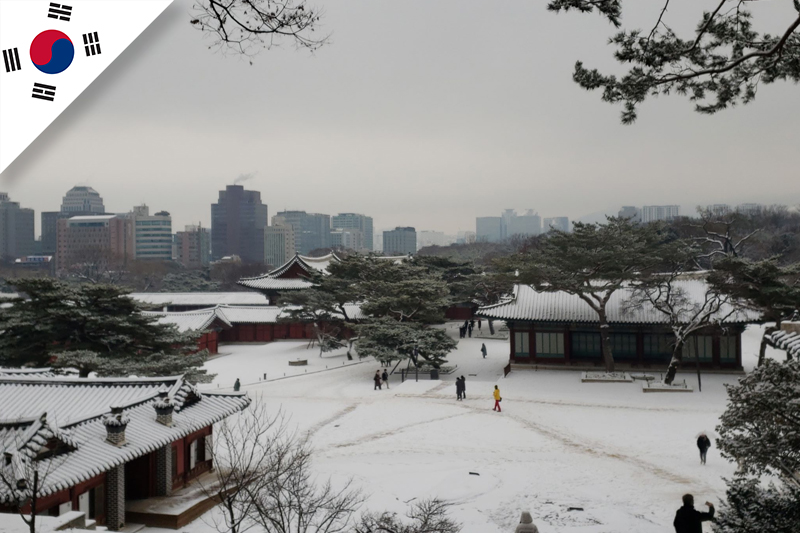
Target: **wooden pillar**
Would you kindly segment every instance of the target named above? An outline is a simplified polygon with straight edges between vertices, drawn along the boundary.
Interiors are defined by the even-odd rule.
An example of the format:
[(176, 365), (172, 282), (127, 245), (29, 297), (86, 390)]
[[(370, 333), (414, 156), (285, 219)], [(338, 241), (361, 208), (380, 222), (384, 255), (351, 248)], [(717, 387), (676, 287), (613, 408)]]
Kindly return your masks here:
[(509, 323), (510, 345), (510, 361), (515, 363), (515, 355), (516, 351), (515, 346), (516, 339), (515, 338), (515, 331), (516, 325), (513, 323)]

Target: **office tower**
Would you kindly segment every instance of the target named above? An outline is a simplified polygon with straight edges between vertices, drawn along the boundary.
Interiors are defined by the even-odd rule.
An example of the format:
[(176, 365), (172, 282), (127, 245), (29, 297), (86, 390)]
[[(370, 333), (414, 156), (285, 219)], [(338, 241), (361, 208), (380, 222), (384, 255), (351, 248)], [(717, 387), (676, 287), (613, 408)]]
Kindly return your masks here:
[(57, 246), (57, 224), (58, 220), (80, 215), (82, 216), (98, 214), (105, 214), (105, 209), (103, 200), (99, 193), (91, 187), (85, 186), (75, 186), (67, 192), (62, 199), (62, 203), (59, 212), (41, 212), (41, 253), (47, 255), (55, 255)]
[(172, 259), (172, 253), (173, 237), (171, 227), (171, 215), (165, 211), (158, 212), (153, 215), (149, 215), (149, 207), (143, 204), (135, 207), (128, 215), (132, 222), (134, 243), (133, 258), (139, 260), (155, 260), (168, 261)]
[(208, 228), (204, 228), (199, 225), (186, 225), (184, 231), (177, 232), (175, 235), (175, 258), (178, 263), (189, 269), (198, 269), (209, 265), (210, 259), (210, 233)]
[(292, 225), (276, 225), (276, 220), (283, 222), (282, 217), (273, 217), (273, 225), (265, 228), (264, 232), (265, 236), (264, 249), (265, 250), (264, 263), (276, 268), (284, 264), (295, 255), (296, 248), (295, 235)]
[(13, 261), (18, 258), (34, 254), (35, 244), (34, 227), (35, 215), (33, 209), (22, 208), (18, 202), (11, 201), (7, 193), (0, 193), (0, 258)]
[(383, 251), (385, 255), (397, 255), (412, 254), (416, 253), (416, 232), (414, 227), (397, 227), (393, 230), (383, 232)]
[(107, 266), (116, 265), (123, 265), (134, 255), (134, 243), (131, 218), (126, 215), (81, 215), (58, 220), (56, 263), (56, 269), (62, 270), (78, 263), (90, 263)]
[(307, 213), (304, 211), (283, 211), (276, 215), (284, 220), (284, 224), (289, 225), (293, 228), (294, 232), (296, 251), (303, 255), (307, 255), (313, 250), (331, 248), (331, 219), (330, 215), (315, 213)]
[(219, 191), (219, 198), (217, 203), (211, 205), (211, 236), (212, 258), (217, 259), (227, 256), (238, 255), (244, 262), (261, 263), (264, 259), (264, 230), (268, 222), (268, 206), (262, 203), (260, 192), (256, 191), (249, 191), (238, 185), (228, 185), (224, 191)]
[(646, 223), (656, 221), (669, 221), (679, 216), (679, 206), (675, 205), (665, 205), (661, 206), (643, 206), (641, 214), (641, 222)]
[(503, 219), (500, 217), (476, 217), (476, 240), (479, 242), (500, 242), (503, 238)]
[(362, 214), (350, 213), (341, 213), (331, 217), (331, 227), (334, 229), (353, 229), (358, 230), (362, 233), (364, 243), (363, 247), (368, 251), (373, 251), (373, 218)]

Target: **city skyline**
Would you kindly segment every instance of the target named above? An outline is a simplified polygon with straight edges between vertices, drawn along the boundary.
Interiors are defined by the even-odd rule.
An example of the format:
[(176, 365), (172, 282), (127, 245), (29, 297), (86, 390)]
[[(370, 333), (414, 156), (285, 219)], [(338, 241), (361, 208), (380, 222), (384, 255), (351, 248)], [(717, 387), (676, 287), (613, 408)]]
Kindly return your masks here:
[[(216, 191), (244, 176), (246, 187), (261, 191), (271, 213), (295, 209), (324, 213), (359, 212), (375, 217), (375, 229), (408, 226), (451, 233), (474, 228), (474, 218), (530, 205), (543, 217), (568, 216), (572, 221), (599, 212), (615, 213), (621, 205), (678, 204), (691, 213), (686, 198), (697, 204), (800, 204), (800, 182), (796, 165), (796, 117), (800, 109), (793, 84), (761, 86), (756, 102), (711, 116), (698, 115), (684, 99), (662, 98), (646, 102), (634, 126), (619, 125), (619, 110), (573, 84), (571, 73), (576, 58), (607, 71), (613, 64), (608, 47), (596, 46), (615, 30), (599, 17), (549, 13), (538, 3), (508, 2), (491, 11), (479, 2), (376, 4), (362, 1), (326, 5), (323, 30), (333, 32), (331, 43), (312, 54), (287, 47), (267, 50), (249, 61), (210, 53), (200, 33), (188, 24), (191, 0), (178, 0), (1, 176), (0, 189), (36, 212), (55, 210), (64, 192), (75, 185), (90, 185), (103, 194), (109, 211), (118, 212), (143, 202), (169, 208), (176, 228), (199, 221), (208, 227)], [(625, 21), (633, 25), (651, 23), (658, 5), (630, 5)], [(693, 27), (701, 5), (670, 8), (675, 25)], [(762, 25), (778, 24), (784, 5), (754, 5)], [(475, 32), (491, 28), (491, 38), (474, 40)], [(423, 19), (415, 15), (419, 8), (429, 14)]]

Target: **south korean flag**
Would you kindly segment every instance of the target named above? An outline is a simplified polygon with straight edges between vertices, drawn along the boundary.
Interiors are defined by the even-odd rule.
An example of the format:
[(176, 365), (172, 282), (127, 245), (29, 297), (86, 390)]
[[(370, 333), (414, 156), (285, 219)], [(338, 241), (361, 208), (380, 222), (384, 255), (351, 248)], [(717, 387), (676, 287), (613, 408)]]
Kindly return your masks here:
[(0, 67), (0, 172), (4, 171), (160, 14), (171, 4), (173, 0), (67, 0), (55, 2), (39, 0), (0, 0), (0, 48), (3, 52)]

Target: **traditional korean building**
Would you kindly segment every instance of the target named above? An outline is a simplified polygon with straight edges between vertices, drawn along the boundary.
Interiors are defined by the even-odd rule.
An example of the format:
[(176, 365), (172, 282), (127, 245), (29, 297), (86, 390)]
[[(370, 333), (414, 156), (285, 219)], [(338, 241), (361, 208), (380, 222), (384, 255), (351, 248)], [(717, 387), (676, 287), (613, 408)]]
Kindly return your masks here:
[(333, 253), (320, 257), (314, 257), (304, 256), (296, 253), (290, 260), (280, 267), (260, 276), (241, 279), (238, 284), (248, 288), (262, 292), (274, 306), (278, 302), (280, 292), (302, 290), (312, 286), (309, 280), (314, 272), (326, 273), (331, 262), (340, 262), (339, 258)]
[(255, 291), (239, 291), (235, 292), (190, 292), (168, 293), (131, 293), (129, 297), (150, 308), (158, 308), (162, 311), (178, 312), (212, 308), (219, 305), (254, 306), (269, 305), (269, 301), (262, 293)]
[[(32, 471), (38, 471), (36, 513), (56, 516), (72, 511), (81, 511), (94, 523), (118, 532), (129, 521), (141, 524), (177, 528), (194, 518), (204, 504), (208, 510), (215, 502), (207, 498), (191, 510), (166, 518), (140, 503), (154, 497), (180, 499), (190, 483), (213, 467), (210, 449), (213, 424), (247, 407), (251, 400), (243, 393), (202, 392), (181, 377), (147, 378), (85, 378), (51, 377), (42, 374), (23, 376), (0, 376), (0, 405), (3, 409), (0, 424), (0, 476), (17, 489), (12, 493), (7, 483), (0, 483), (0, 513), (29, 512), (34, 481)], [(19, 520), (17, 516), (4, 518), (0, 520)]]
[[(562, 292), (537, 292), (530, 285), (515, 285), (513, 297), (507, 301), (480, 308), (476, 316), (507, 322), (510, 334), (510, 359), (512, 364), (574, 366), (582, 367), (603, 366), (598, 315), (578, 296)], [(619, 367), (661, 368), (667, 365), (671, 357), (675, 339), (667, 316), (647, 304), (631, 306), (631, 290), (621, 289), (612, 295), (607, 305), (607, 311), (614, 359)], [(724, 306), (714, 321), (718, 323), (700, 330), (689, 338), (684, 347), (683, 366), (694, 367), (696, 348), (701, 368), (741, 370), (741, 334), (746, 324), (759, 321), (757, 314), (746, 311), (731, 312), (732, 308)], [(705, 282), (700, 280), (680, 281), (680, 287), (690, 299), (701, 301), (706, 291)]]

